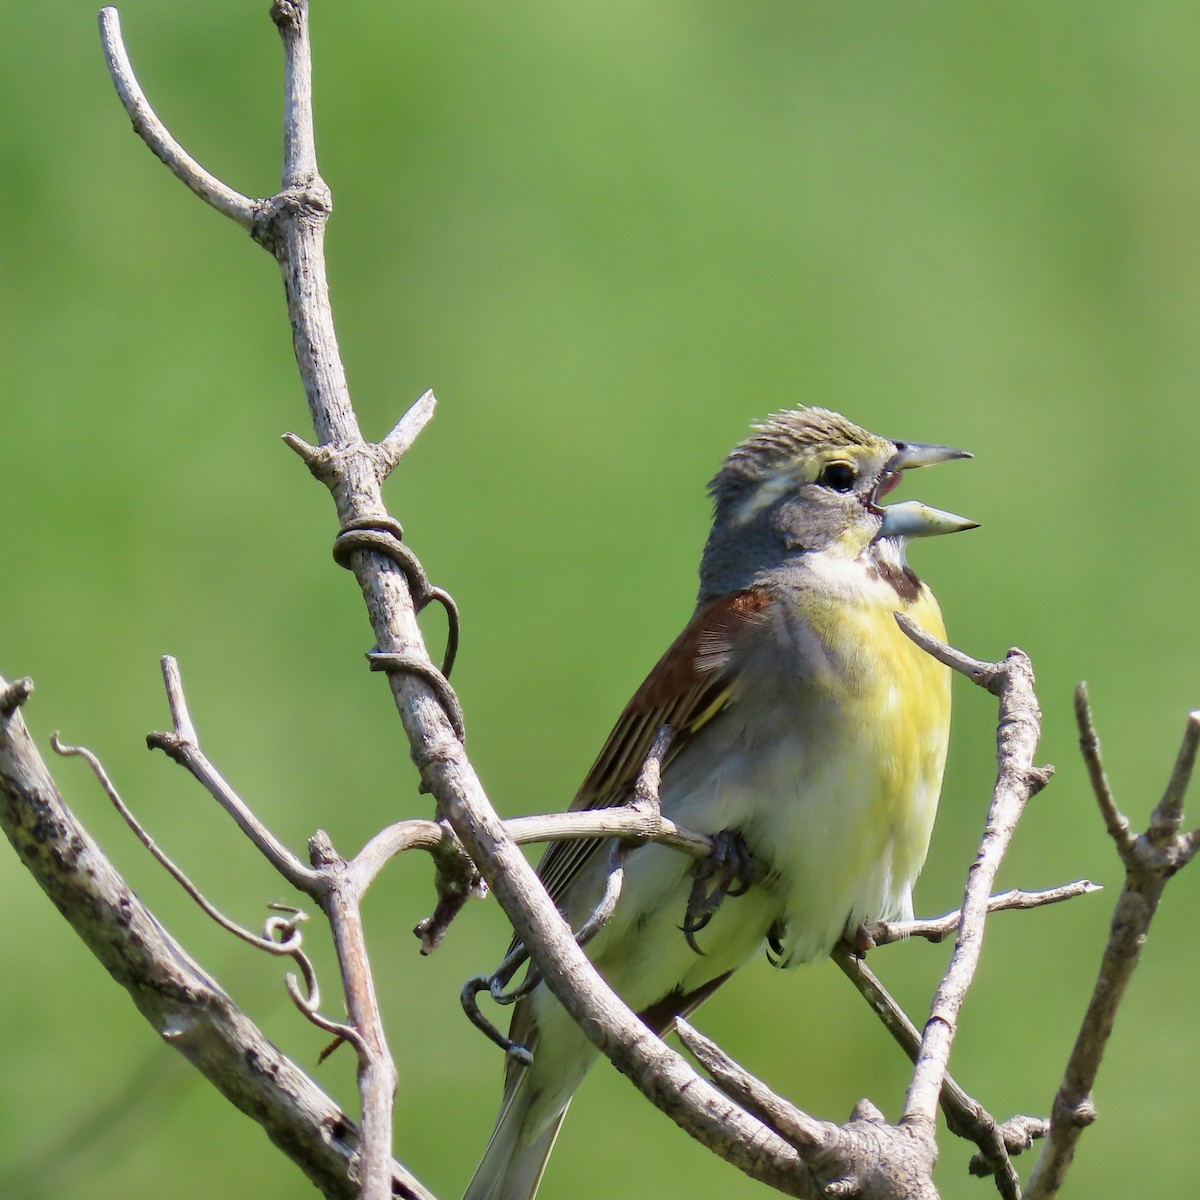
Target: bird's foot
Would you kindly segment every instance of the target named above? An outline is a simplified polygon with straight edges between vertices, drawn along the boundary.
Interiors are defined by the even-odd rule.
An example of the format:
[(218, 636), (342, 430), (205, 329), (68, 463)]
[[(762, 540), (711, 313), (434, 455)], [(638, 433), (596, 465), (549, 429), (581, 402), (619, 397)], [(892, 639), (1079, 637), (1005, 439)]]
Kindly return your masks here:
[(751, 853), (740, 833), (726, 829), (714, 835), (714, 853), (710, 858), (698, 861), (692, 871), (693, 883), (681, 929), (689, 946), (699, 955), (704, 953), (695, 940), (695, 934), (705, 928), (727, 897), (742, 896), (761, 875), (760, 865)]

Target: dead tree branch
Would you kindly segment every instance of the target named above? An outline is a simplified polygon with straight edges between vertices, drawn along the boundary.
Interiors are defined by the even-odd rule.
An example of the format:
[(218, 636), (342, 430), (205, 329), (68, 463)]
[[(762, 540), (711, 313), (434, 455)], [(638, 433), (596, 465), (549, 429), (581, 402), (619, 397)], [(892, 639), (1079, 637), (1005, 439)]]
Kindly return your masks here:
[[(386, 672), (425, 789), (435, 796), (439, 810), (481, 870), (550, 987), (599, 1047), (682, 1126), (750, 1173), (800, 1195), (806, 1177), (796, 1153), (760, 1123), (735, 1108), (680, 1057), (652, 1035), (596, 974), (488, 801), (462, 746), (460, 714), (444, 676), (429, 658), (417, 620), (412, 583), (401, 554), (367, 547), (353, 549), (347, 560), (362, 589), (377, 642), (371, 656)], [(138, 133), (194, 192), (241, 223), (252, 211), (252, 236), (276, 257), (283, 275), (297, 361), (318, 442), (315, 448), (289, 437), (315, 476), (330, 488), (343, 530), (373, 527), (394, 535), (399, 530), (383, 505), (380, 485), (412, 437), (405, 430), (420, 423), (432, 408), (428, 399), (378, 447), (363, 441), (350, 399), (333, 325), (323, 251), (324, 227), (330, 210), (329, 191), (318, 173), (312, 127), (310, 52), (306, 0), (276, 0), (271, 12), (286, 48), (284, 188), (275, 197), (246, 206), (238, 193), (213, 187), (197, 177), (194, 161), (175, 151), (160, 123), (149, 121), (123, 50), (115, 10), (106, 9), (101, 18), (109, 66)], [(390, 1128), (364, 1128), (363, 1197), (383, 1197), (390, 1188)], [(382, 1042), (369, 1046), (371, 1057), (386, 1055)]]
[[(905, 633), (929, 653), (996, 696), (1000, 705), (997, 738), (998, 772), (979, 853), (969, 871), (954, 952), (932, 1002), (900, 1124), (932, 1125), (947, 1072), (949, 1056), (959, 1012), (978, 966), (993, 882), (1027, 802), (1047, 784), (1053, 769), (1033, 765), (1041, 730), (1041, 714), (1034, 687), (1033, 669), (1025, 653), (1015, 648), (999, 663), (985, 663), (972, 659), (932, 637), (898, 613), (897, 619)], [(1010, 1162), (994, 1163), (997, 1184), (1004, 1195), (1020, 1196), (1019, 1183)]]
[[(137, 1008), (166, 1043), (184, 1055), (234, 1105), (260, 1124), (274, 1143), (297, 1164), (325, 1196), (348, 1200), (359, 1194), (351, 1175), (359, 1150), (358, 1128), (342, 1109), (276, 1047), (167, 933), (142, 903), (69, 810), (28, 733), (18, 707), (33, 689), (28, 679), (13, 685), (0, 682), (0, 824), (25, 866), (112, 977), (126, 989)], [(417, 1200), (433, 1198), (403, 1166), (392, 1164), (391, 1177), (398, 1195)]]
[(1139, 962), (1157, 908), (1168, 881), (1192, 860), (1200, 843), (1200, 829), (1182, 832), (1183, 804), (1200, 744), (1200, 712), (1190, 713), (1176, 762), (1162, 798), (1152, 813), (1146, 831), (1136, 836), (1119, 810), (1105, 772), (1086, 685), (1081, 683), (1075, 693), (1075, 709), (1081, 748), (1100, 812), (1125, 870), (1125, 884), (1116, 905), (1097, 980), (1052, 1108), (1049, 1136), (1026, 1189), (1025, 1200), (1052, 1200), (1060, 1191), (1083, 1130), (1097, 1118), (1091, 1094), (1125, 991)]

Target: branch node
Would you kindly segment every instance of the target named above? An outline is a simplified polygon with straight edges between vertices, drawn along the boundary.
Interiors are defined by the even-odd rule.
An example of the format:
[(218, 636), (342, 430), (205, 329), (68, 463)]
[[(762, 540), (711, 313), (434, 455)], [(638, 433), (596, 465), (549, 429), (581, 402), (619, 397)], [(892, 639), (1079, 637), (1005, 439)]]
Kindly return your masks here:
[(327, 832), (322, 829), (317, 829), (312, 835), (308, 842), (309, 856), (312, 866), (320, 870), (324, 870), (345, 865), (345, 860), (337, 853)]
[(270, 11), (270, 20), (283, 32), (295, 32), (299, 30), (302, 17), (301, 5), (294, 0), (273, 0)]
[(1026, 773), (1026, 781), (1029, 788), (1031, 797), (1041, 792), (1048, 784), (1056, 771), (1053, 765), (1047, 764), (1039, 767), (1030, 767)]
[(29, 698), (34, 690), (34, 683), (31, 677), (26, 676), (6, 684), (0, 690), (0, 721), (7, 721)]
[(298, 435), (292, 432), (285, 432), (282, 436), (283, 442), (298, 455), (313, 474), (324, 481), (322, 473), (326, 468), (329, 460), (328, 447), (314, 446)]
[(868, 1098), (862, 1098), (857, 1102), (850, 1115), (850, 1121), (869, 1121), (879, 1123), (886, 1123), (886, 1118), (882, 1111)]

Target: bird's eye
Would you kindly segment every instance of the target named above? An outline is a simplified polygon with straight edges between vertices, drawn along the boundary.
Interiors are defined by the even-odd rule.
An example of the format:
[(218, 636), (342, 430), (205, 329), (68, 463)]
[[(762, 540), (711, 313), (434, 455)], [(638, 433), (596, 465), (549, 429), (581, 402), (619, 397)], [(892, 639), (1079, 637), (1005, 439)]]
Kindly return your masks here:
[(857, 477), (854, 468), (848, 463), (840, 461), (829, 463), (824, 469), (818, 479), (818, 483), (839, 492), (845, 492), (850, 490), (854, 487)]

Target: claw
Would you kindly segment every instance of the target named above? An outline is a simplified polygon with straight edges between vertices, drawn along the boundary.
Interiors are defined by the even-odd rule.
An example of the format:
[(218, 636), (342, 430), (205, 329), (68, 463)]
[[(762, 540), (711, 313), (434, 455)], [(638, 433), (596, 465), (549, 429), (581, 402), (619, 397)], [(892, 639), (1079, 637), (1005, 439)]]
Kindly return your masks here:
[(760, 868), (738, 831), (725, 830), (714, 836), (714, 854), (710, 859), (698, 862), (693, 869), (693, 883), (681, 929), (690, 948), (698, 954), (704, 955), (694, 936), (707, 926), (726, 898), (744, 895), (761, 874)]

